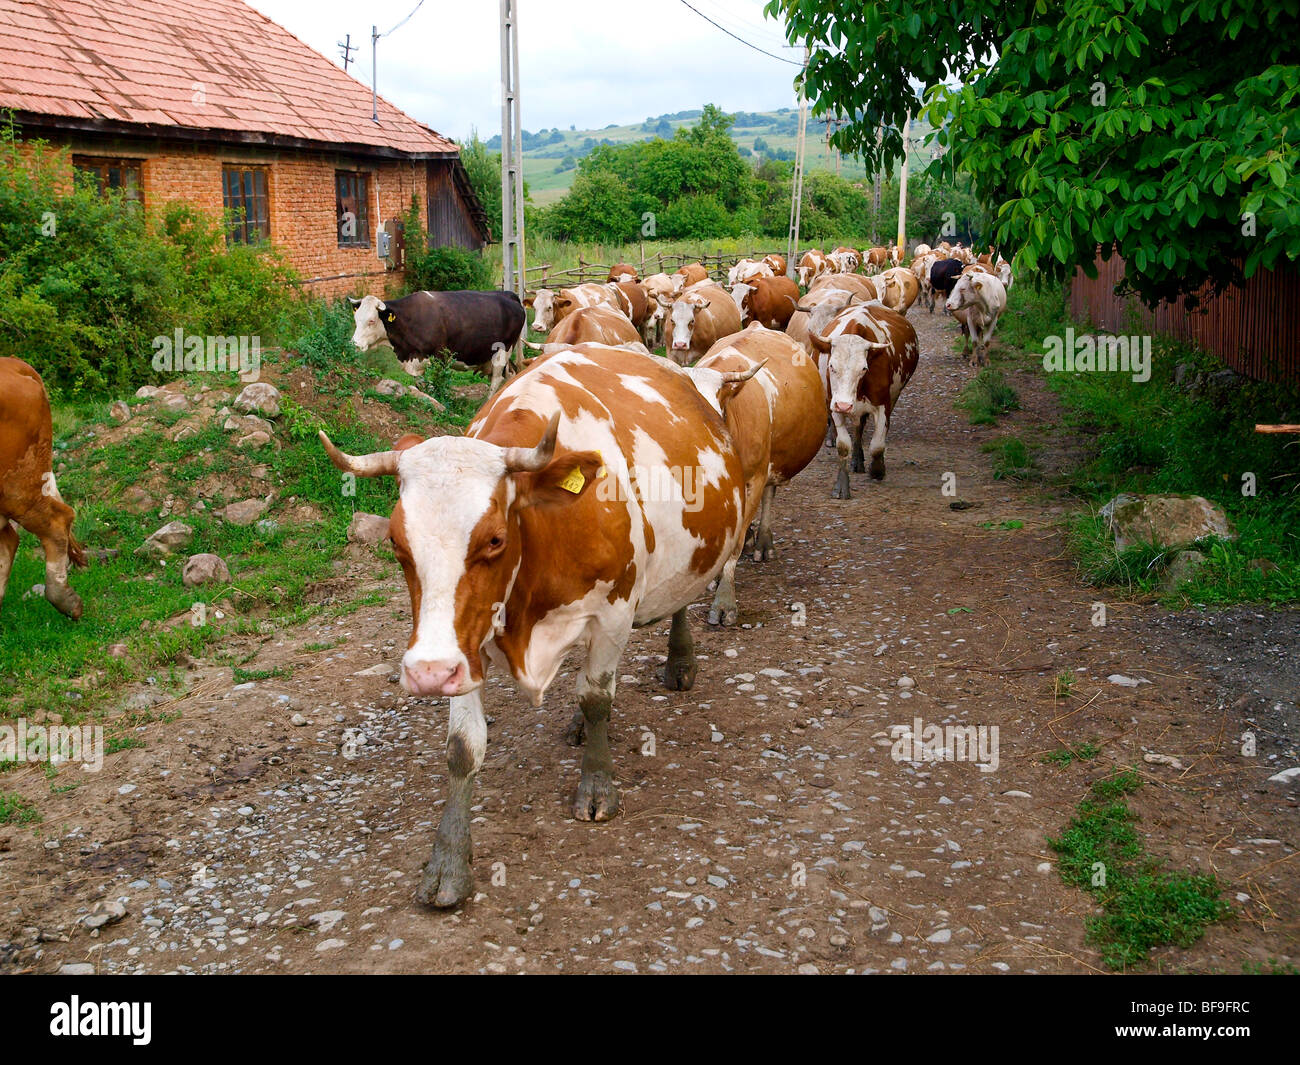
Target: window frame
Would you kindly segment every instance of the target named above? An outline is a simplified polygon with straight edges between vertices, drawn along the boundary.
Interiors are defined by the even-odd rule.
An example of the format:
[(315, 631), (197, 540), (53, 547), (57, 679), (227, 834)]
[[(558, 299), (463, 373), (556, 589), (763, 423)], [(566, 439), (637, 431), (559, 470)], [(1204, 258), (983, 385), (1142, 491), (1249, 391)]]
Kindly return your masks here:
[[(251, 164), (222, 163), (222, 187), (223, 211), (237, 213), (227, 226), (226, 239), (228, 245), (239, 244), (253, 246), (271, 241), (269, 167)], [(230, 179), (232, 175), (239, 175), (233, 187)], [(236, 192), (238, 201), (232, 201), (232, 191)], [(261, 214), (256, 210), (260, 204)], [(248, 210), (251, 202), (253, 210)]]
[[(144, 200), (143, 181), (144, 159), (127, 157), (72, 154), (72, 163), (75, 176), (86, 178), (94, 174), (97, 192), (102, 198), (111, 190), (119, 190), (128, 202), (136, 203), (143, 207)], [(117, 185), (111, 184), (110, 171), (116, 169), (124, 174), (133, 173), (135, 177), (134, 185), (120, 181)]]
[[(336, 197), (336, 236), (339, 249), (370, 249), (372, 244), (369, 213), (370, 171), (334, 169), (334, 185)], [(344, 182), (349, 182), (353, 200), (357, 207), (358, 234), (355, 238), (345, 239), (342, 233), (343, 216), (345, 208)]]

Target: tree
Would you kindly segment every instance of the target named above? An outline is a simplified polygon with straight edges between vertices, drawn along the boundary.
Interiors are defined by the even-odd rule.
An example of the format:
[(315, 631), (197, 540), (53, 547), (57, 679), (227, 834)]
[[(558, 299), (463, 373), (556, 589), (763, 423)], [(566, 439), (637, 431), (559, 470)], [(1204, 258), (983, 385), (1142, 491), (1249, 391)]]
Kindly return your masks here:
[(549, 210), (546, 227), (555, 235), (570, 240), (593, 242), (627, 241), (635, 234), (640, 223), (639, 217), (633, 210), (632, 193), (625, 180), (610, 171), (588, 172), (580, 169), (568, 194)]
[[(918, 110), (936, 129), (942, 153), (927, 172), (951, 180), (961, 171), (970, 175), (976, 196), (995, 209), (989, 242), (1017, 252), (1018, 265), (1063, 280), (1078, 266), (1092, 273), (1096, 248), (1117, 249), (1126, 259), (1126, 285), (1148, 302), (1192, 292), (1207, 280), (1218, 287), (1242, 277), (1300, 256), (1300, 147), (1295, 132), (1300, 124), (1300, 10), (1289, 0), (1078, 0), (1066, 4), (1006, 4), (992, 0), (968, 0), (957, 19), (947, 6), (863, 4), (837, 0), (769, 0), (766, 13), (785, 16), (788, 39), (818, 43), (807, 72), (807, 90), (818, 114), (837, 112), (859, 117), (832, 138), (841, 150), (863, 155), (869, 172), (901, 157), (900, 125)], [(875, 133), (882, 123), (887, 128), (879, 150)]]

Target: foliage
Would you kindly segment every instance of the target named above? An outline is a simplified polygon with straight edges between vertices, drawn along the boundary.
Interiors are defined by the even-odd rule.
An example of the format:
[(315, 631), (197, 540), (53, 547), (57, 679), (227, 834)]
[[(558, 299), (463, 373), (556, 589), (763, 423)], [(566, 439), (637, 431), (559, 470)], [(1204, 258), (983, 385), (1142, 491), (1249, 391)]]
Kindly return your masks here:
[[(1064, 279), (1078, 266), (1092, 270), (1096, 248), (1116, 246), (1127, 262), (1126, 284), (1149, 302), (1232, 280), (1240, 258), (1246, 276), (1300, 256), (1300, 144), (1294, 134), (1300, 119), (1300, 72), (1295, 52), (1300, 13), (1293, 2), (1246, 0), (1080, 0), (1067, 4), (1017, 4), (972, 0), (955, 19), (948, 7), (846, 3), (841, 0), (769, 0), (765, 12), (785, 18), (788, 39), (814, 44), (805, 85), (818, 113), (841, 112), (856, 119), (838, 132), (833, 141), (869, 160), (901, 158), (901, 125), (910, 113), (929, 121), (944, 152), (928, 170), (951, 181), (959, 171), (972, 175), (976, 196), (997, 208), (991, 242), (1017, 250), (1018, 272), (1040, 268), (1048, 279)], [(886, 130), (879, 150), (875, 138), (882, 123)], [(923, 105), (911, 86), (921, 84)]]
[(408, 239), (406, 279), (409, 290), (445, 291), (469, 289), (481, 290), (493, 287), (490, 268), (480, 252), (454, 246), (416, 248), (412, 250)]
[(993, 367), (983, 367), (965, 386), (953, 406), (967, 412), (972, 425), (995, 425), (997, 417), (1020, 408), (1019, 396), (1000, 371)]

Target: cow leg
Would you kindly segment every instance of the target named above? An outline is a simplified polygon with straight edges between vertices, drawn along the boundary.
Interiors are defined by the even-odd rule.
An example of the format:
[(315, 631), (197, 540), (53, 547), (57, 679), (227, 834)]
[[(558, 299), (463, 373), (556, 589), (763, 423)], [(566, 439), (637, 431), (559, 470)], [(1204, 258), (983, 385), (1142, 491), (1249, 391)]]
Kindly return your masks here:
[(683, 607), (673, 615), (668, 645), (668, 659), (664, 673), (664, 684), (670, 690), (690, 690), (693, 686), (697, 671), (693, 638), (690, 631), (687, 608)]
[(470, 827), (473, 784), (485, 755), (487, 732), (480, 687), (466, 695), (451, 697), (447, 744), (447, 758), (449, 773), (449, 791), (438, 829), (432, 854), (425, 868), (417, 896), (420, 902), (438, 908), (454, 907), (469, 897), (473, 888), (471, 867), (472, 849)]
[(853, 436), (852, 458), (851, 471), (855, 473), (861, 473), (866, 472), (865, 458), (863, 450), (862, 441), (868, 414), (864, 413), (860, 418)]
[(831, 498), (836, 499), (851, 499), (850, 479), (848, 473), (848, 462), (851, 443), (848, 430), (840, 413), (836, 412), (833, 416), (836, 433), (836, 445), (839, 462), (837, 477), (832, 489)]
[(8, 519), (0, 516), (0, 605), (2, 605), (8, 581), (14, 560), (19, 540), (18, 531)]
[(41, 540), (46, 560), (45, 598), (58, 610), (74, 620), (81, 617), (83, 609), (82, 600), (68, 585), (69, 559), (84, 566), (84, 557), (71, 532), (74, 510), (56, 496), (45, 496), (39, 505), (26, 515), (23, 525)]
[(573, 815), (579, 821), (604, 821), (612, 819), (618, 812), (620, 805), (619, 792), (614, 782), (614, 768), (608, 742), (608, 724), (614, 699), (616, 667), (623, 648), (599, 635), (589, 649), (587, 663), (578, 685), (579, 706), (584, 720), (586, 737), (583, 752), (580, 781), (574, 798)]
[(766, 561), (776, 557), (773, 536), (771, 530), (771, 522), (776, 486), (769, 483), (764, 489), (753, 548), (753, 557), (756, 562)]
[(827, 421), (827, 431), (824, 446), (829, 447), (835, 446), (836, 432), (834, 421), (829, 415)]
[[(717, 583), (717, 587), (708, 617), (708, 624), (729, 626), (734, 625), (738, 618), (738, 609), (735, 596), (735, 570), (743, 549), (739, 544), (736, 550), (724, 565)], [(685, 628), (686, 636), (690, 639), (689, 628)], [(673, 632), (677, 631), (675, 614)], [(670, 634), (670, 662), (672, 636)]]
[(890, 413), (888, 406), (884, 406), (873, 409), (874, 421), (873, 433), (870, 443), (870, 450), (871, 460), (869, 472), (873, 480), (883, 480), (885, 476), (885, 469), (884, 456)]

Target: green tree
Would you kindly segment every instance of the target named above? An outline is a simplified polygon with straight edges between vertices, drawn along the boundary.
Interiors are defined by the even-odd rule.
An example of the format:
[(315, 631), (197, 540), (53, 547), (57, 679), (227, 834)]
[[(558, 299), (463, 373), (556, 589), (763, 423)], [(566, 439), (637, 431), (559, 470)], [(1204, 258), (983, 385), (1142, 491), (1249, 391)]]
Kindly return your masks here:
[(634, 212), (632, 192), (627, 183), (617, 175), (605, 170), (591, 172), (580, 170), (568, 194), (546, 213), (546, 228), (555, 235), (565, 239), (588, 242), (621, 241), (632, 239), (639, 227), (639, 216)]
[[(1079, 265), (1091, 272), (1096, 248), (1116, 246), (1127, 262), (1126, 285), (1149, 302), (1236, 280), (1238, 258), (1245, 276), (1300, 256), (1300, 179), (1297, 175), (1300, 117), (1300, 8), (1289, 0), (1076, 0), (1069, 3), (1006, 4), (992, 0), (970, 0), (956, 19), (947, 7), (850, 3), (845, 0), (769, 0), (765, 11), (785, 18), (788, 38), (816, 44), (807, 72), (807, 90), (819, 114), (835, 111), (860, 117), (834, 136), (840, 149), (865, 156), (868, 170), (901, 157), (900, 127), (909, 112), (929, 119), (945, 152), (930, 164), (929, 173), (951, 180), (961, 171), (970, 175), (976, 196), (996, 209), (988, 240), (1017, 254), (1018, 265), (1063, 280)], [(882, 123), (887, 128), (879, 151), (874, 136)], [(922, 85), (920, 102), (910, 86)]]
[(490, 152), (474, 130), (468, 144), (461, 146), (461, 160), (466, 170), (471, 186), (486, 212), (493, 237), (498, 239), (502, 230), (501, 157), (499, 152)]

